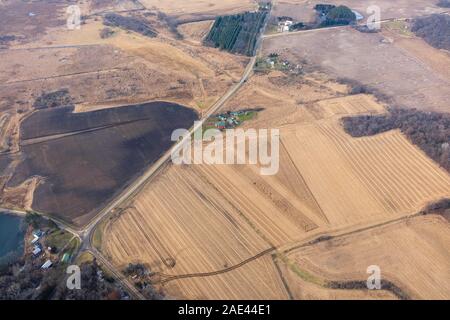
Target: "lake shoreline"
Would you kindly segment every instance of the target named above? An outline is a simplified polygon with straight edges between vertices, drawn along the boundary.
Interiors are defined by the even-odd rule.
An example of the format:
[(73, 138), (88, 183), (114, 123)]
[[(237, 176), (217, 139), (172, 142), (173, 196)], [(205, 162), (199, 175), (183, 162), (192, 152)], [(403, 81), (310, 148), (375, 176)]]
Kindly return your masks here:
[(23, 229), (24, 217), (23, 215), (11, 214), (7, 211), (1, 210), (0, 213), (0, 265), (9, 263), (14, 261), (20, 258), (23, 254), (25, 243), (25, 237), (26, 233)]

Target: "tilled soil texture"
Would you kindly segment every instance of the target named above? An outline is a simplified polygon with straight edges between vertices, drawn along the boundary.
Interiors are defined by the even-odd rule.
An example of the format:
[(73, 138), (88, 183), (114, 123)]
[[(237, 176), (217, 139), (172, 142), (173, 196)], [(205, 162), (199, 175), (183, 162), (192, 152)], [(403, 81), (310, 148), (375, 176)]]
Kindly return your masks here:
[(31, 176), (39, 176), (44, 178), (35, 193), (33, 203), (33, 209), (53, 215), (79, 226), (84, 225), (113, 195), (121, 190), (136, 176), (157, 159), (172, 145), (171, 134), (174, 129), (191, 127), (198, 115), (192, 110), (179, 105), (165, 102), (150, 103), (81, 113), (72, 113), (70, 107), (43, 110), (34, 113), (22, 122), (21, 129), (22, 135), (21, 140), (23, 159), (8, 185), (17, 185)]

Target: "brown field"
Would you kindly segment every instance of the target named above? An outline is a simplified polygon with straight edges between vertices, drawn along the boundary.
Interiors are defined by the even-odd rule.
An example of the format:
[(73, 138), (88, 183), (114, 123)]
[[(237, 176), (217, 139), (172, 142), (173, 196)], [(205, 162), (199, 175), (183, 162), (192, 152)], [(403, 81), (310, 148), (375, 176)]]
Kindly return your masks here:
[(212, 299), (229, 300), (254, 299), (261, 300), (270, 299), (277, 300), (288, 299), (289, 296), (273, 263), (272, 259), (269, 255), (248, 263), (236, 270), (220, 274), (207, 277), (208, 282), (203, 278), (188, 278), (172, 281), (165, 284), (165, 290), (177, 298), (190, 299)]
[(432, 200), (450, 196), (450, 178), (446, 171), (440, 168), (415, 147), (399, 131), (392, 131), (372, 137), (352, 138), (344, 132), (338, 119), (330, 114), (339, 115), (365, 113), (372, 111), (380, 112), (379, 106), (361, 96), (353, 96), (346, 98), (339, 98), (329, 101), (318, 102), (319, 110), (318, 117), (323, 118), (309, 125), (286, 127), (286, 133), (282, 134), (282, 142), (321, 206), (331, 225), (355, 224), (394, 215), (415, 212)]
[(302, 248), (290, 253), (288, 258), (304, 269), (326, 279), (343, 280), (367, 279), (366, 268), (371, 265), (378, 265), (381, 269), (381, 276), (395, 283), (409, 294), (411, 298), (422, 299), (450, 299), (450, 284), (447, 280), (450, 276), (450, 257), (448, 248), (450, 244), (450, 231), (448, 222), (442, 217), (435, 215), (429, 216), (421, 216), (388, 225), (322, 242), (318, 244)]
[(85, 14), (97, 14), (105, 12), (120, 12), (138, 10), (145, 8), (136, 1), (130, 0), (113, 1), (107, 0), (91, 0), (86, 2), (82, 8), (82, 12)]
[[(342, 29), (322, 30), (318, 32), (310, 32), (268, 39), (264, 43), (264, 53), (281, 52), (292, 61), (306, 61), (313, 68), (318, 68), (333, 77), (356, 80), (390, 99), (392, 104), (412, 108), (447, 112), (450, 95), (450, 78), (443, 72), (437, 72), (426, 63), (420, 61), (415, 52), (411, 53), (388, 38), (379, 33), (362, 33), (349, 28)], [(450, 66), (447, 59), (439, 61), (441, 68), (448, 70)], [(442, 55), (441, 51), (431, 48), (427, 51), (431, 56), (435, 54)], [(426, 61), (434, 59), (430, 58)]]
[[(116, 35), (107, 39), (101, 39), (99, 33), (103, 25), (98, 21), (90, 20), (79, 30), (70, 31), (62, 29), (53, 30), (52, 33), (42, 38), (39, 43), (20, 47), (20, 50), (29, 52), (21, 55), (29, 55), (30, 68), (25, 65), (21, 69), (31, 69), (33, 73), (48, 74), (46, 70), (30, 66), (36, 59), (30, 56), (34, 51), (27, 48), (35, 46), (70, 46), (70, 48), (40, 50), (44, 62), (52, 63), (49, 74), (54, 76), (55, 72), (59, 77), (55, 79), (64, 81), (62, 74), (82, 73), (70, 77), (72, 82), (81, 77), (91, 77), (93, 81), (99, 81), (96, 71), (100, 71), (105, 78), (117, 77), (123, 79), (118, 83), (110, 82), (102, 84), (96, 94), (104, 96), (83, 97), (79, 103), (83, 105), (112, 104), (133, 103), (154, 100), (163, 100), (177, 102), (197, 108), (206, 108), (216, 101), (241, 74), (248, 58), (235, 56), (212, 48), (205, 48), (198, 44), (176, 41), (163, 36), (153, 39), (116, 29)], [(25, 79), (44, 78), (37, 74)], [(71, 85), (72, 91), (77, 90), (78, 84)], [(101, 61), (91, 59), (94, 55), (98, 55)], [(110, 92), (114, 93), (112, 98), (104, 97)], [(52, 57), (56, 52), (60, 51), (59, 57)], [(52, 74), (52, 70), (60, 65), (58, 69)], [(20, 74), (16, 74), (15, 78), (21, 79)], [(129, 90), (133, 90), (132, 96)]]
[(183, 35), (185, 39), (194, 43), (199, 44), (203, 41), (204, 38), (208, 33), (211, 27), (214, 22), (213, 20), (204, 20), (206, 21), (192, 22), (183, 24), (178, 26), (178, 28), (179, 32)]
[(410, 24), (406, 22), (399, 21), (383, 24), (382, 31), (386, 37), (391, 39), (398, 48), (407, 52), (417, 61), (421, 64), (433, 70), (437, 75), (441, 75), (442, 79), (450, 79), (450, 51), (436, 49), (428, 44), (421, 38), (414, 35), (410, 30)]
[(225, 0), (221, 1), (211, 0), (191, 0), (187, 1), (181, 0), (174, 0), (170, 1), (162, 0), (142, 0), (140, 1), (147, 9), (160, 11), (175, 17), (180, 21), (185, 21), (194, 20), (205, 17), (212, 17), (223, 14), (229, 14), (246, 11), (257, 9), (257, 2), (253, 0)]
[(15, 42), (27, 42), (35, 40), (44, 34), (48, 28), (65, 25), (65, 20), (63, 15), (67, 6), (66, 2), (59, 0), (50, 2), (38, 1), (9, 0), (0, 2), (0, 21), (2, 21), (0, 28), (0, 35), (13, 35), (17, 38)]
[[(258, 297), (269, 298), (268, 292), (256, 297), (251, 289), (244, 294), (233, 276), (253, 279), (253, 272), (241, 266), (225, 273), (227, 267), (238, 264), (269, 248), (289, 248), (327, 232), (349, 231), (400, 218), (416, 213), (429, 202), (450, 196), (450, 176), (396, 131), (372, 137), (355, 139), (345, 134), (338, 120), (343, 115), (386, 112), (371, 96), (360, 95), (314, 101), (315, 94), (311, 94), (312, 102), (296, 110), (287, 108), (283, 117), (297, 119), (295, 123), (285, 122), (281, 129), (280, 170), (276, 176), (260, 176), (256, 166), (200, 166), (170, 167), (155, 181), (151, 183), (130, 203), (130, 207), (106, 230), (102, 249), (115, 264), (122, 268), (130, 261), (146, 263), (152, 270), (163, 273), (162, 277), (174, 276), (187, 278), (166, 282), (164, 288), (169, 296), (193, 298), (253, 298)], [(310, 288), (311, 292), (291, 289), (292, 297), (345, 298), (395, 298), (388, 292), (374, 293), (358, 290), (331, 290)], [(255, 93), (247, 87), (262, 91), (267, 82), (253, 78), (236, 99)], [(198, 275), (194, 278), (191, 274), (221, 271), (231, 279), (221, 283), (215, 276)], [(253, 123), (259, 125), (265, 113), (272, 114), (271, 106), (262, 104), (265, 108)], [(305, 87), (320, 86), (327, 82), (317, 76), (310, 76), (317, 82), (306, 83)], [(290, 90), (286, 89), (279, 96), (288, 95)], [(265, 275), (267, 267), (257, 272)], [(212, 286), (220, 293), (209, 291)]]
[[(151, 39), (116, 28), (113, 36), (107, 39), (100, 39), (100, 30), (104, 27), (99, 17), (89, 17), (79, 30), (69, 30), (64, 26), (42, 25), (42, 32), (36, 34), (32, 40), (16, 42), (9, 49), (0, 51), (0, 112), (0, 152), (5, 153), (14, 153), (19, 161), (10, 162), (7, 171), (1, 170), (2, 187), (11, 187), (37, 174), (30, 169), (30, 163), (24, 164), (25, 157), (20, 145), (20, 122), (33, 111), (32, 105), (36, 98), (44, 92), (54, 91), (67, 88), (76, 106), (74, 112), (85, 112), (151, 101), (167, 101), (182, 104), (198, 110), (207, 109), (239, 79), (248, 60), (247, 57), (236, 56), (211, 48), (204, 48), (201, 44), (175, 40), (163, 23), (155, 20), (157, 16), (151, 16), (152, 21), (160, 32), (157, 38)], [(58, 200), (49, 204), (47, 196), (41, 192), (36, 199), (46, 198), (44, 206), (40, 200), (34, 203), (36, 209), (60, 215), (57, 211), (64, 209)], [(62, 216), (73, 218), (89, 211), (92, 203), (79, 207), (80, 202), (66, 200), (67, 205), (72, 202), (71, 208)], [(19, 196), (5, 197), (2, 204), (21, 208), (19, 199), (24, 199), (22, 191)], [(39, 170), (42, 179), (53, 180), (49, 177), (59, 174), (53, 170)], [(38, 148), (24, 147), (32, 153), (38, 152)], [(21, 177), (12, 182), (8, 181), (12, 176)], [(52, 194), (47, 183), (45, 194)], [(24, 200), (22, 208), (28, 207), (29, 201)], [(84, 153), (86, 162), (92, 156)], [(75, 137), (68, 137), (69, 141), (74, 141)], [(85, 220), (76, 222), (83, 225)], [(56, 169), (60, 165), (53, 163)]]
[[(100, 224), (95, 245), (121, 271), (130, 263), (143, 263), (151, 270), (150, 282), (170, 298), (203, 299), (393, 299), (400, 298), (390, 290), (330, 289), (331, 283), (367, 280), (366, 267), (379, 264), (383, 276), (413, 299), (450, 299), (450, 239), (448, 215), (417, 215), (429, 204), (450, 196), (450, 176), (398, 130), (356, 139), (344, 132), (340, 119), (345, 116), (386, 113), (387, 107), (401, 106), (448, 113), (450, 97), (450, 52), (433, 48), (407, 30), (408, 20), (384, 24), (380, 33), (362, 33), (347, 27), (264, 39), (262, 56), (275, 52), (295, 66), (291, 71), (257, 70), (221, 110), (263, 109), (252, 119), (243, 123), (242, 128), (280, 128), (280, 170), (273, 176), (260, 176), (259, 165), (168, 165)], [(18, 38), (0, 49), (0, 207), (41, 211), (82, 228), (99, 210), (172, 145), (168, 138), (174, 128), (190, 126), (196, 110), (200, 116), (240, 80), (249, 58), (201, 46), (215, 16), (257, 9), (257, 0), (126, 0), (122, 1), (88, 0), (80, 4), (86, 19), (80, 30), (68, 30), (65, 25), (66, 2), (58, 0), (52, 2), (9, 0), (0, 3), (0, 35), (14, 35)], [(436, 0), (331, 0), (325, 3), (345, 4), (364, 15), (370, 3), (381, 6), (381, 19), (414, 17), (449, 10), (435, 6)], [(114, 34), (104, 40), (100, 36), (104, 11), (145, 18), (159, 34), (153, 39), (112, 26)], [(274, 15), (286, 15), (301, 21), (312, 21), (317, 0), (278, 0)], [(76, 106), (34, 112), (32, 104), (43, 93), (67, 88)], [(374, 93), (354, 94), (351, 86), (359, 83)], [(182, 113), (171, 112), (170, 103), (183, 104)], [(146, 107), (156, 100), (158, 107), (156, 116)]]
[[(131, 208), (125, 211), (107, 234), (108, 240), (104, 241), (108, 251), (119, 265), (125, 266), (128, 261), (147, 261), (153, 270), (159, 270), (165, 274), (171, 275), (206, 272), (210, 272), (226, 268), (254, 256), (271, 247), (265, 241), (254, 232), (231, 204), (227, 203), (216, 189), (209, 187), (209, 181), (191, 168), (175, 167), (169, 169), (167, 173), (155, 182), (153, 186), (134, 201)], [(189, 202), (190, 208), (185, 207)], [(208, 224), (203, 223), (208, 220)], [(139, 240), (135, 241), (137, 236)]]
[(329, 0), (325, 1), (317, 0), (278, 0), (274, 10), (274, 15), (279, 16), (289, 16), (299, 21), (306, 22), (310, 22), (314, 21), (315, 12), (313, 8), (316, 4), (327, 3), (325, 4), (345, 5), (358, 12), (365, 17), (368, 15), (366, 11), (370, 5), (376, 5), (381, 8), (381, 20), (396, 18), (410, 18), (423, 15), (448, 11), (448, 9), (439, 7), (436, 5), (437, 1), (433, 0), (398, 0), (394, 1), (386, 0)]
[[(86, 225), (102, 206), (127, 185), (148, 166), (159, 158), (172, 144), (170, 137), (173, 130), (182, 127), (190, 127), (198, 117), (192, 109), (163, 102), (156, 102), (140, 105), (118, 107), (84, 113), (73, 113), (71, 108), (64, 107), (40, 110), (32, 114), (21, 123), (20, 160), (5, 186), (5, 194), (9, 188), (14, 188), (33, 176), (41, 182), (30, 201), (24, 201), (23, 207), (29, 209), (32, 204), (33, 209), (61, 219), (78, 227)], [(20, 203), (14, 201), (14, 207), (20, 207)]]
[(384, 290), (356, 290), (333, 289), (327, 288), (310, 280), (302, 278), (296, 271), (295, 267), (299, 268), (296, 263), (291, 262), (291, 267), (286, 263), (279, 261), (277, 263), (285, 283), (287, 283), (289, 291), (293, 299), (298, 300), (376, 300), (385, 299), (393, 300), (397, 299), (395, 295), (388, 291)]

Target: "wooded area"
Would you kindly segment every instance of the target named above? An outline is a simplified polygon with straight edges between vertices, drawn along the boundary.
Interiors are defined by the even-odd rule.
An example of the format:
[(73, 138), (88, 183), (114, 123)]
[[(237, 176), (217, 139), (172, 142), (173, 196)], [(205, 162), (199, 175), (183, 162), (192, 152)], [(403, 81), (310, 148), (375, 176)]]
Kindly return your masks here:
[(221, 16), (217, 17), (214, 24), (205, 40), (205, 44), (209, 45), (234, 53), (243, 54), (249, 56), (255, 55), (254, 54), (259, 34), (262, 30), (267, 15), (267, 11), (260, 11), (258, 12), (248, 12), (240, 14), (225, 16)]
[(421, 148), (427, 155), (450, 172), (450, 114), (446, 113), (426, 112), (413, 109), (393, 109), (388, 115), (376, 116), (367, 116), (349, 117), (343, 118), (343, 124), (346, 132), (355, 137), (367, 136), (373, 135), (395, 129), (400, 129), (413, 143)]
[(427, 43), (436, 48), (450, 50), (450, 15), (443, 15), (435, 14), (430, 16), (414, 19), (411, 30), (418, 36), (423, 38)]
[(121, 28), (136, 32), (148, 37), (156, 37), (157, 33), (145, 20), (133, 17), (122, 16), (114, 13), (109, 13), (104, 16), (104, 24), (108, 26), (120, 27)]

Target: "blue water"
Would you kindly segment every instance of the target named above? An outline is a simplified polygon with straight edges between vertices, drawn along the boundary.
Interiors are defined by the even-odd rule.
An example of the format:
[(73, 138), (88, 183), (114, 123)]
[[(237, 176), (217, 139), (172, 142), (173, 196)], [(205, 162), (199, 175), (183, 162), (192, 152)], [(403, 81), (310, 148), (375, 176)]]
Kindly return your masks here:
[(23, 249), (24, 239), (24, 234), (21, 230), (21, 226), (22, 218), (16, 216), (10, 215), (5, 214), (0, 212), (0, 262), (6, 259), (10, 260), (11, 259), (20, 255)]

